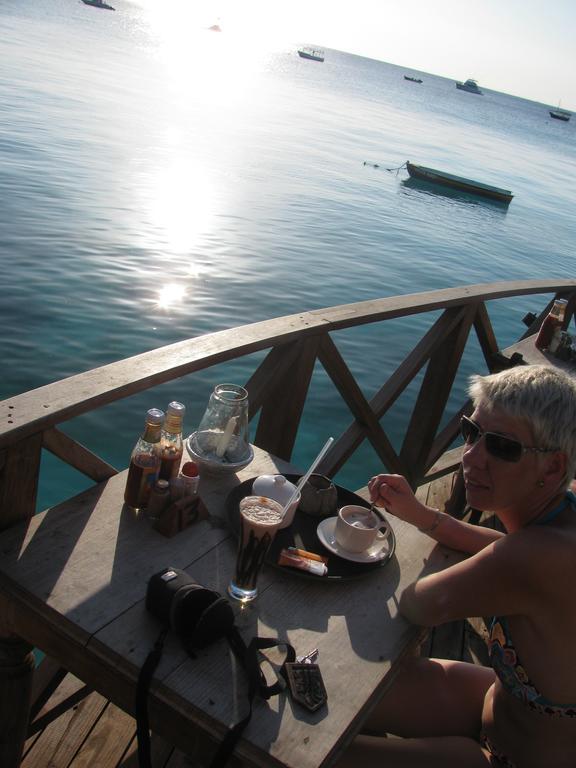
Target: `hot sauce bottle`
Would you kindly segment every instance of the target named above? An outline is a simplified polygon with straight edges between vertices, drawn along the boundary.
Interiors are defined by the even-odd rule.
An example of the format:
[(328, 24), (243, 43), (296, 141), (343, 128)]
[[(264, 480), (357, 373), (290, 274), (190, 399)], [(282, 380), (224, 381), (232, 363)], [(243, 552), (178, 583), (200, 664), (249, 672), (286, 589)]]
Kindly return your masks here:
[(147, 411), (144, 432), (137, 442), (132, 452), (125, 491), (124, 498), (126, 505), (137, 511), (147, 506), (151, 490), (157, 480), (160, 467), (160, 447), (161, 431), (165, 416), (163, 411), (154, 408)]
[(159, 474), (160, 479), (169, 481), (178, 475), (183, 452), (183, 443), (182, 432), (183, 420), (186, 408), (183, 404), (173, 400), (168, 406), (166, 416), (161, 435), (161, 462)]
[(561, 329), (564, 321), (566, 308), (568, 302), (564, 299), (556, 299), (551, 310), (543, 322), (541, 326), (537, 337), (535, 343), (536, 348), (540, 350), (547, 350), (553, 339), (556, 328)]

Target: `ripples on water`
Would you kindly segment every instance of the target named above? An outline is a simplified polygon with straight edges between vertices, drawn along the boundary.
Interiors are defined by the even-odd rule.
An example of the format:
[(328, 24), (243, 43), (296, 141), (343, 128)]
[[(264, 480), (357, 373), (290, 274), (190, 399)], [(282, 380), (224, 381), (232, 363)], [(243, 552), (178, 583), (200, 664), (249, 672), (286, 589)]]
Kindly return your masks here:
[[(422, 86), (402, 80), (403, 68), (328, 50), (323, 66), (297, 58), (295, 45), (274, 52), (224, 33), (207, 32), (193, 17), (179, 18), (184, 6), (117, 0), (115, 14), (90, 8), (74, 0), (5, 0), (0, 10), (0, 161), (0, 255), (4, 284), (0, 315), (2, 322), (2, 398), (164, 344), (222, 328), (305, 310), (377, 297), (494, 280), (573, 276), (575, 174), (573, 122), (559, 124), (549, 118), (546, 106), (488, 90), (482, 98), (457, 91), (452, 81), (423, 74)], [(146, 408), (179, 397), (189, 406), (189, 429), (199, 420), (216, 375), (204, 372), (189, 382), (176, 382), (74, 421), (66, 428), (118, 467), (123, 467)], [(337, 339), (368, 395), (396, 365), (421, 327), (418, 320), (395, 329), (374, 353), (374, 331), (366, 327)], [(511, 189), (516, 195), (509, 208), (424, 189), (389, 171), (407, 159)], [(329, 434), (338, 434), (349, 422), (323, 372), (318, 372), (295, 457), (306, 464)], [(356, 487), (379, 465), (368, 447), (340, 478)], [(41, 494), (48, 504), (61, 488), (79, 487), (48, 458), (51, 471)], [(242, 382), (250, 369), (239, 361), (217, 374)], [(397, 441), (402, 408), (384, 424)], [(529, 308), (515, 302), (514, 323)], [(509, 316), (501, 315), (507, 333)]]

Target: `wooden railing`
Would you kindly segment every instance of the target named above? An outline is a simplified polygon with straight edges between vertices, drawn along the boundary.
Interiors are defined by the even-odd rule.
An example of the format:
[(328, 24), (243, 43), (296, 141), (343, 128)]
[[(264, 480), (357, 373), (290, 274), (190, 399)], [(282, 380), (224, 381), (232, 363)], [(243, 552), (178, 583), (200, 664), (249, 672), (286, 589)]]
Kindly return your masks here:
[[(186, 375), (263, 350), (269, 350), (246, 384), (249, 394), (251, 419), (260, 413), (254, 443), (284, 459), (291, 458), (314, 368), (318, 362), (331, 378), (353, 418), (349, 426), (337, 439), (322, 464), (322, 471), (331, 476), (341, 469), (365, 439), (369, 441), (387, 470), (405, 474), (416, 487), (431, 472), (442, 473), (455, 467), (459, 452), (445, 453), (457, 436), (460, 413), (467, 407), (465, 403), (446, 420), (445, 411), (469, 336), (475, 332), (488, 370), (496, 369), (500, 352), (486, 302), (525, 295), (550, 295), (550, 301), (523, 335), (534, 333), (557, 295), (569, 299), (566, 326), (573, 315), (576, 298), (576, 280), (530, 281), (465, 286), (418, 294), (405, 295), (311, 311), (221, 331), (173, 344), (50, 384), (0, 402), (0, 529), (34, 514), (37, 496), (41, 453), (44, 448), (96, 482), (116, 474), (116, 469), (61, 431), (58, 425), (93, 409)], [(378, 323), (431, 312), (436, 319), (370, 401), (364, 394), (333, 339), (333, 333), (361, 325)], [(380, 421), (422, 370), (423, 377), (399, 452), (395, 450)]]

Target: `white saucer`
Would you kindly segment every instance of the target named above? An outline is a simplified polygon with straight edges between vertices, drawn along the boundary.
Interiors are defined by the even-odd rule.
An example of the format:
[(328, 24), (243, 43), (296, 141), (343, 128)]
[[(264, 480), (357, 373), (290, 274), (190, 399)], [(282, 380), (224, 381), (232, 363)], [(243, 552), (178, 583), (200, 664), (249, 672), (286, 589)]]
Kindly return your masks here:
[(335, 529), (337, 517), (333, 517), (322, 520), (319, 524), (317, 530), (318, 537), (322, 544), (330, 551), (340, 557), (350, 561), (361, 563), (373, 563), (378, 562), (388, 557), (390, 553), (389, 545), (387, 547), (388, 537), (379, 532), (373, 544), (368, 550), (358, 553), (349, 552), (341, 547), (336, 540), (335, 533)]

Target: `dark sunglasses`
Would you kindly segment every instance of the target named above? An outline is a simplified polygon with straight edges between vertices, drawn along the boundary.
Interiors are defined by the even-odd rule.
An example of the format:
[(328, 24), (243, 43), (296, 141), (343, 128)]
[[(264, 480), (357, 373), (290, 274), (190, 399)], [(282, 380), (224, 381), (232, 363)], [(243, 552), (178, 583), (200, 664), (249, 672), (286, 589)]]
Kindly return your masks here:
[(482, 431), (479, 425), (466, 416), (462, 416), (461, 421), (461, 433), (466, 443), (473, 445), (484, 436), (486, 449), (490, 455), (502, 460), (510, 462), (518, 462), (522, 457), (525, 452), (542, 453), (554, 452), (559, 449), (548, 449), (529, 446), (525, 446), (520, 442), (516, 440), (497, 433), (486, 431)]

